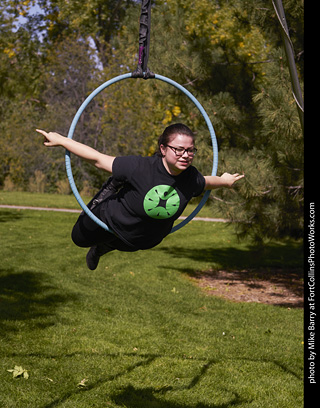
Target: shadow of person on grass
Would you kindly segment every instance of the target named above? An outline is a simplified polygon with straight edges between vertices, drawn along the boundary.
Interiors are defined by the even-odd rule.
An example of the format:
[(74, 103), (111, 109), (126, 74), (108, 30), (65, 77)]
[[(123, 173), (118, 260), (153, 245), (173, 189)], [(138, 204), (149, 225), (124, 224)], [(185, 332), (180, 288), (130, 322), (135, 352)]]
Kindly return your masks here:
[(113, 401), (120, 406), (124, 406), (128, 408), (181, 408), (223, 408), (236, 407), (249, 402), (242, 399), (239, 395), (235, 394), (227, 403), (219, 404), (214, 404), (214, 400), (209, 406), (208, 404), (199, 402), (191, 405), (188, 402), (180, 403), (171, 402), (157, 397), (157, 395), (164, 394), (171, 389), (166, 388), (162, 389), (145, 388), (139, 389), (129, 385), (112, 398)]
[[(131, 384), (117, 389), (113, 394), (107, 397), (109, 401), (115, 402), (118, 406), (124, 406), (128, 408), (222, 408), (235, 407), (251, 402), (247, 399), (241, 398), (237, 392), (232, 391), (230, 395), (230, 390), (224, 390), (229, 397), (228, 403), (218, 404), (211, 403), (196, 402), (196, 405), (185, 402), (181, 403), (170, 401), (165, 398), (165, 394), (175, 391), (187, 391), (193, 389), (207, 374), (207, 372), (217, 361), (213, 359), (208, 361), (203, 361), (203, 365), (199, 373), (192, 378), (189, 384), (183, 385), (167, 385), (163, 387), (158, 387), (134, 388)], [(159, 358), (165, 357), (159, 354), (145, 354), (140, 361), (136, 361), (124, 369), (120, 369), (116, 374), (103, 376), (83, 388), (70, 390), (63, 395), (59, 396), (54, 400), (43, 408), (53, 408), (59, 406), (67, 401), (72, 399), (75, 394), (90, 392), (95, 389), (127, 375), (138, 368), (147, 368)], [(119, 353), (128, 356), (137, 357), (137, 353)], [(112, 357), (116, 357), (120, 354), (113, 354)], [(220, 388), (219, 393), (222, 393)]]

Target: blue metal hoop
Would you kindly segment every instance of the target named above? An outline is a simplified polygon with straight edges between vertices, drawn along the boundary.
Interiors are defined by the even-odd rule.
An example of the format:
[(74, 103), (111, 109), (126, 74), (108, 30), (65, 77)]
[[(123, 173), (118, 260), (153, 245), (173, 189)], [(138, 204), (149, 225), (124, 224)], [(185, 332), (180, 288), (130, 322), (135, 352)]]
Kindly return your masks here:
[[(211, 136), (213, 152), (213, 160), (212, 175), (216, 175), (218, 163), (218, 149), (216, 137), (212, 124), (207, 114), (202, 106), (194, 96), (185, 88), (176, 82), (166, 77), (156, 74), (154, 78), (167, 83), (175, 87), (184, 93), (196, 106), (204, 118)], [(75, 184), (72, 172), (71, 165), (70, 152), (66, 150), (65, 158), (67, 174), (70, 186), (76, 199), (83, 210), (90, 218), (106, 231), (113, 232), (109, 227), (91, 212), (82, 199)], [(84, 110), (94, 97), (98, 95), (102, 91), (109, 86), (115, 83), (132, 77), (132, 73), (128, 73), (116, 77), (104, 83), (91, 93), (82, 104), (78, 110), (71, 124), (68, 134), (68, 138), (72, 139), (77, 123)], [(184, 226), (193, 219), (202, 208), (210, 195), (210, 190), (205, 192), (205, 193), (199, 204), (195, 209), (188, 217), (172, 228), (171, 234)]]

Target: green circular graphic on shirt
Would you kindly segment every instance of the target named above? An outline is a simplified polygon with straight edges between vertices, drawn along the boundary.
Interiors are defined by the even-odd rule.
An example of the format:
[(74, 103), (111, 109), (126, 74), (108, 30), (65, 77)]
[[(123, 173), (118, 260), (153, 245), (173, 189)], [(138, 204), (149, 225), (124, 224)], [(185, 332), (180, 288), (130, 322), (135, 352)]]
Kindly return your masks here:
[(158, 185), (151, 189), (145, 196), (143, 205), (145, 210), (146, 214), (152, 218), (157, 219), (166, 219), (171, 217), (178, 211), (180, 203), (180, 199), (178, 194), (176, 190), (171, 186), (165, 185)]

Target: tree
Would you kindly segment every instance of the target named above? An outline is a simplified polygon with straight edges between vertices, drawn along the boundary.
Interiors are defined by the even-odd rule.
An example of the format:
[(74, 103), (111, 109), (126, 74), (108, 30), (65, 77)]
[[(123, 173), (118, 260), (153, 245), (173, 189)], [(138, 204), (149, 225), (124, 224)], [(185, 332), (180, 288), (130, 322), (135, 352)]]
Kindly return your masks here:
[[(84, 2), (80, 0), (73, 0), (69, 1), (59, 0), (14, 0), (10, 2), (17, 8), (27, 21), (26, 25), (30, 31), (41, 34), (42, 40), (48, 44), (54, 44), (70, 36), (76, 36), (85, 39), (91, 38), (94, 43), (101, 62), (105, 67), (108, 63), (108, 60), (112, 52), (110, 46), (112, 38), (120, 28), (127, 9), (133, 3), (133, 0), (88, 0)], [(34, 12), (31, 6), (38, 6), (38, 12)]]
[(12, 6), (12, 2), (3, 0), (0, 4), (0, 22), (1, 26), (0, 37), (0, 113), (1, 117), (0, 130), (1, 134), (0, 157), (0, 184), (3, 184), (4, 180), (9, 174), (16, 185), (24, 186), (30, 174), (24, 164), (33, 162), (32, 142), (27, 136), (30, 130), (32, 119), (39, 117), (42, 108), (39, 98), (39, 94), (41, 86), (41, 75), (39, 67), (41, 63), (40, 43), (38, 39), (33, 37), (31, 33), (21, 27), (17, 28), (14, 24), (17, 12)]
[[(303, 141), (284, 54), (277, 49), (282, 45), (278, 21), (271, 3), (266, 7), (265, 2), (239, 1), (225, 1), (213, 2), (202, 0), (195, 3), (191, 1), (168, 1), (162, 6), (171, 9), (169, 15), (180, 15), (186, 27), (185, 38), (186, 49), (185, 56), (193, 56), (193, 61), (189, 64), (184, 61), (185, 71), (192, 75), (188, 82), (201, 94), (200, 98), (213, 121), (217, 136), (220, 150), (219, 172), (228, 171), (242, 171), (247, 175), (244, 183), (231, 192), (220, 192), (214, 197), (220, 202), (220, 210), (229, 218), (237, 222), (239, 235), (243, 236), (250, 235), (259, 243), (265, 238), (275, 238), (287, 235), (298, 237), (303, 233)], [(297, 61), (301, 79), (303, 74), (302, 58), (303, 54), (303, 11), (300, 3), (285, 1), (291, 32), (295, 34), (293, 42), (298, 48)], [(197, 61), (201, 61), (201, 68), (190, 71)], [(182, 23), (175, 32), (176, 38), (181, 31)]]
[[(219, 145), (219, 174), (225, 171), (243, 171), (247, 176), (234, 190), (217, 192), (211, 195), (215, 211), (217, 202), (224, 216), (237, 222), (239, 236), (252, 235), (259, 243), (266, 237), (301, 236), (303, 213), (303, 186), (302, 135), (282, 47), (279, 24), (271, 2), (260, 0), (197, 0), (157, 0), (152, 9), (151, 40), (149, 66), (152, 71), (170, 77), (190, 90), (205, 108), (214, 125)], [(140, 3), (135, 1), (93, 0), (86, 2), (53, 0), (49, 2), (42, 0), (35, 1), (8, 0), (1, 3), (7, 6), (1, 18), (3, 29), (0, 63), (0, 78), (10, 78), (0, 90), (5, 97), (0, 108), (6, 114), (1, 125), (6, 142), (2, 152), (5, 174), (20, 174), (22, 183), (30, 168), (34, 172), (36, 164), (46, 173), (52, 187), (63, 173), (63, 158), (52, 155), (47, 163), (31, 142), (29, 149), (34, 152), (32, 166), (17, 156), (22, 148), (10, 148), (10, 136), (21, 131), (26, 123), (41, 123), (45, 127), (66, 133), (74, 113), (88, 94), (104, 81), (125, 72), (132, 72), (137, 65)], [(114, 85), (94, 99), (77, 125), (75, 138), (101, 150), (115, 155), (138, 154), (154, 154), (156, 147), (156, 139), (166, 125), (177, 121), (184, 122), (197, 132), (199, 153), (195, 163), (203, 173), (208, 173), (212, 166), (210, 137), (202, 116), (188, 99), (173, 87), (158, 81), (135, 79)], [(303, 1), (283, 0), (296, 54), (296, 60), (301, 82), (303, 78)], [(76, 176), (80, 183), (88, 180), (97, 187), (102, 181), (99, 173), (74, 159)], [(18, 31), (10, 30), (19, 12), (24, 14), (26, 22)], [(32, 14), (29, 8), (33, 3), (41, 6), (41, 13)], [(28, 118), (23, 124), (16, 108)], [(19, 40), (25, 47), (18, 46)]]

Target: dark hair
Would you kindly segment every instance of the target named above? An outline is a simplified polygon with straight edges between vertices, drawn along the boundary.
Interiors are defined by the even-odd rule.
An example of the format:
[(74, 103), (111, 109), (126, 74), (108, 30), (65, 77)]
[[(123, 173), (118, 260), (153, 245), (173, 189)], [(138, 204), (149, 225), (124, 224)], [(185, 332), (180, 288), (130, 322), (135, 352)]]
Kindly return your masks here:
[(195, 140), (195, 136), (194, 134), (189, 127), (181, 123), (176, 123), (166, 127), (164, 131), (158, 140), (158, 155), (162, 156), (160, 148), (161, 145), (167, 146), (169, 142), (170, 143), (172, 136), (179, 134), (189, 136), (193, 139), (193, 143)]

